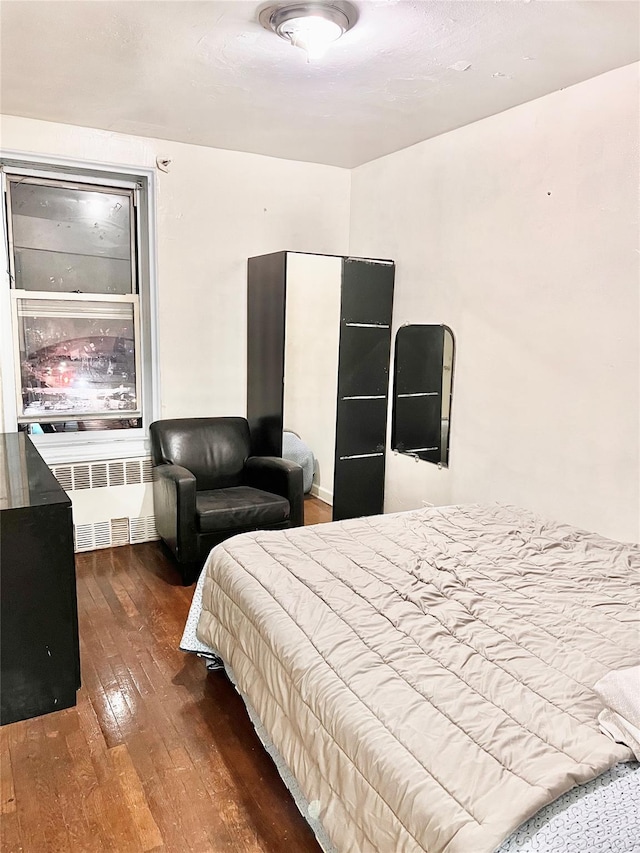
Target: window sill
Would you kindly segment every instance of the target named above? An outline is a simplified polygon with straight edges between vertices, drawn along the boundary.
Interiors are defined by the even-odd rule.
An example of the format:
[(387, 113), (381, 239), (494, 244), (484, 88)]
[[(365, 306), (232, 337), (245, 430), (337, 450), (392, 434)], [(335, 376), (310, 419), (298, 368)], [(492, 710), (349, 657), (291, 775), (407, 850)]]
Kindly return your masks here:
[(111, 435), (107, 436), (78, 437), (78, 434), (68, 435), (61, 434), (54, 436), (45, 436), (31, 435), (30, 437), (39, 452), (49, 466), (71, 463), (146, 457), (150, 455), (148, 438), (144, 435), (116, 436)]

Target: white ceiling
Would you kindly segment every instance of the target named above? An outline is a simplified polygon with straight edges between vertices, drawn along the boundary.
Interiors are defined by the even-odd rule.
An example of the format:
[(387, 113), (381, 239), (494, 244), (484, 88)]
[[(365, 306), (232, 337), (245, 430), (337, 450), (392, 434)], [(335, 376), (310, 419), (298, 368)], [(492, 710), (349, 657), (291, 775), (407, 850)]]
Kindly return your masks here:
[(1, 107), (3, 113), (294, 159), (351, 167), (637, 60), (640, 55), (640, 5), (634, 0), (501, 0), (355, 0), (360, 20), (318, 63), (306, 64), (305, 54), (262, 28), (256, 20), (260, 3), (241, 0), (141, 0), (33, 0), (3, 0), (0, 5), (1, 41)]

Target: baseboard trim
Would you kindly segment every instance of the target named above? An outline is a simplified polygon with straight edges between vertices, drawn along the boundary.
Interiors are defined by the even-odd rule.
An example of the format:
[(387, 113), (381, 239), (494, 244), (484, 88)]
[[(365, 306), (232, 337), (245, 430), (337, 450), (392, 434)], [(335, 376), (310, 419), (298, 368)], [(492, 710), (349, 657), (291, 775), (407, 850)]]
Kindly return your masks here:
[(328, 490), (324, 488), (318, 486), (314, 483), (311, 488), (310, 493), (328, 505), (333, 506), (333, 494)]

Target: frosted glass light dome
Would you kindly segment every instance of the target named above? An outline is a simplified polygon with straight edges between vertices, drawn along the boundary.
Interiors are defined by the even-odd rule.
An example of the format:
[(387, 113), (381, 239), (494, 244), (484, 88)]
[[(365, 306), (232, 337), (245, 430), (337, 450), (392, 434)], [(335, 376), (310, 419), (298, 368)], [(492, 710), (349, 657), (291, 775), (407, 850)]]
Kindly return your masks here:
[(322, 56), (330, 44), (340, 38), (346, 30), (338, 23), (315, 14), (307, 16), (293, 18), (285, 22), (278, 30), (278, 34), (290, 40), (292, 45), (300, 47), (306, 51), (309, 59), (316, 59)]
[(265, 28), (273, 30), (278, 36), (288, 41), (294, 46), (299, 47), (306, 51), (308, 60), (316, 59), (323, 55), (328, 46), (339, 38), (352, 27), (356, 19), (356, 14), (347, 3), (338, 3), (308, 2), (269, 8), (260, 13), (260, 21)]

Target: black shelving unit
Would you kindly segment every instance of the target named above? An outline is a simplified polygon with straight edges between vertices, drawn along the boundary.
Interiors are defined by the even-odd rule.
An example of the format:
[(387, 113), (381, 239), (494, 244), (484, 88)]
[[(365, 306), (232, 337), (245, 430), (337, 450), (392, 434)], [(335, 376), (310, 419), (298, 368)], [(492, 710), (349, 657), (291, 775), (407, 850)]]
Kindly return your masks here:
[[(335, 437), (335, 459), (333, 501), (333, 520), (382, 513), (384, 503), (384, 483), (392, 309), (395, 268), (393, 262), (343, 257), (341, 267), (341, 299)], [(282, 455), (287, 281), (287, 251), (248, 259), (248, 339), (247, 412), (255, 452), (270, 455)]]

